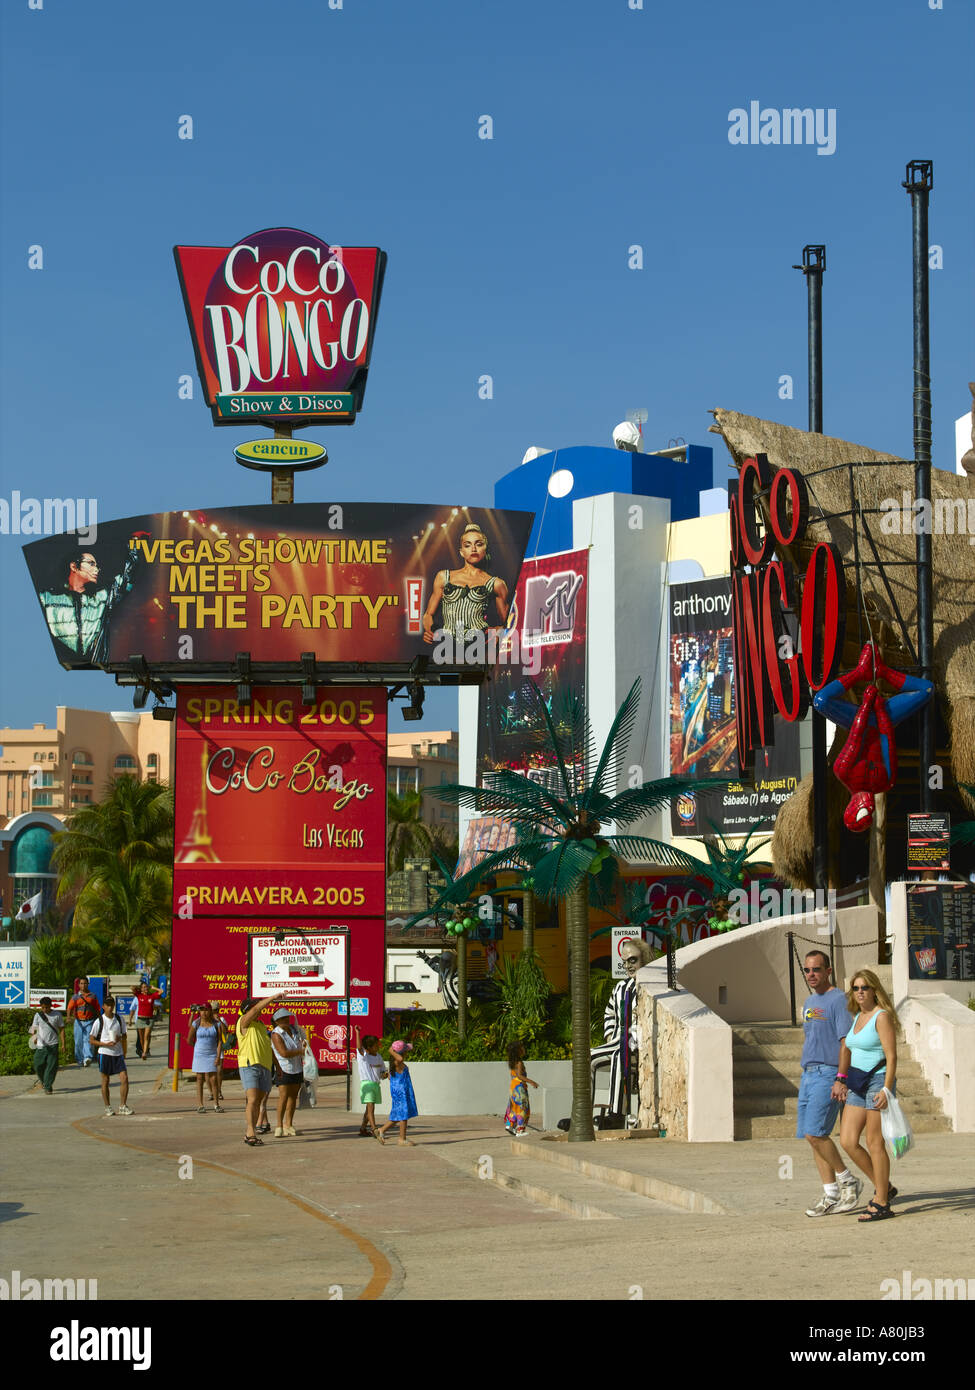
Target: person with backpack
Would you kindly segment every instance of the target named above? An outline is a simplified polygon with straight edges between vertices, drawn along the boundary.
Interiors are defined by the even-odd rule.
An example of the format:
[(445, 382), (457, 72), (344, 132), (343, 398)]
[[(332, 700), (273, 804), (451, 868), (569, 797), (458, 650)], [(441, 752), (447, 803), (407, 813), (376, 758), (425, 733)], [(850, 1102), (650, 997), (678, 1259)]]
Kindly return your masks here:
[(94, 1059), (90, 1038), (93, 1025), (101, 1012), (101, 1007), (96, 996), (90, 991), (88, 977), (79, 978), (77, 989), (67, 1006), (67, 1015), (74, 1023), (75, 1058), (78, 1065), (88, 1067)]
[(115, 999), (107, 995), (104, 1001), (103, 1012), (92, 1028), (91, 1038), (92, 1044), (97, 1044), (102, 1096), (106, 1118), (115, 1114), (110, 1101), (110, 1078), (114, 1075), (119, 1075), (121, 1103), (118, 1112), (121, 1116), (135, 1113), (127, 1106), (128, 1088), (128, 1076), (126, 1062), (127, 1040), (125, 1020), (115, 1014)]
[(34, 1069), (46, 1095), (53, 1094), (53, 1083), (58, 1070), (60, 1038), (64, 1025), (64, 1018), (60, 1013), (54, 1012), (51, 998), (46, 996), (40, 1000), (39, 1011), (35, 1014), (30, 1027), (31, 1043)]

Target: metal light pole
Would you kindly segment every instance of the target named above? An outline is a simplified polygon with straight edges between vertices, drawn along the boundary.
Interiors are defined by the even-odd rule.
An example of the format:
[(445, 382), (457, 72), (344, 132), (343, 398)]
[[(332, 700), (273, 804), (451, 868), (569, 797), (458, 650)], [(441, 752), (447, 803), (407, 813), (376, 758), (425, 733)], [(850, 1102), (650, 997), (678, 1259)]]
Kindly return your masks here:
[[(822, 277), (826, 267), (825, 245), (805, 245), (802, 254), (802, 264), (792, 268), (801, 270), (806, 278), (808, 305), (808, 431), (822, 435)], [(825, 717), (814, 709), (812, 715), (814, 855), (813, 864), (814, 887), (818, 890), (828, 887), (828, 819), (827, 812), (828, 776)]]
[[(933, 163), (929, 160), (914, 160), (908, 163), (903, 187), (908, 191), (912, 205), (913, 251), (913, 336), (914, 360), (913, 427), (916, 501), (929, 504), (917, 509), (922, 516), (930, 516), (931, 488), (931, 399), (930, 384), (928, 250), (928, 196), (933, 186)], [(916, 543), (918, 607), (918, 653), (921, 677), (933, 680), (932, 548), (930, 528), (917, 530)], [(921, 810), (932, 811), (934, 798), (928, 782), (935, 759), (934, 738), (935, 704), (932, 699), (923, 706), (920, 715), (919, 774)]]

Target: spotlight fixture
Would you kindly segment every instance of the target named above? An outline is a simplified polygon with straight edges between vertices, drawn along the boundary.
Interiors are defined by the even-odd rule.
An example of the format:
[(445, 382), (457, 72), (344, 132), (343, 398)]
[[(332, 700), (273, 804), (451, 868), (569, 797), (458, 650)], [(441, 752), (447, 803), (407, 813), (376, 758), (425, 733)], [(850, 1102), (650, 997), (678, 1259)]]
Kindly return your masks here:
[(238, 705), (250, 704), (252, 698), (251, 679), (251, 658), (249, 652), (237, 652), (236, 661), (238, 680), (236, 691), (236, 697)]
[(176, 709), (175, 705), (167, 705), (162, 702), (159, 695), (154, 692), (155, 703), (152, 712), (152, 718), (155, 720), (171, 722), (175, 719), (176, 713)]
[(316, 684), (316, 656), (314, 652), (303, 652), (300, 657), (302, 670), (302, 680), (301, 695), (302, 705), (306, 707), (314, 706), (316, 702), (317, 691)]
[(402, 713), (405, 721), (419, 721), (422, 717), (423, 707), (425, 695), (423, 686), (417, 681), (413, 681), (408, 687), (408, 692), (410, 699), (410, 704), (403, 707)]

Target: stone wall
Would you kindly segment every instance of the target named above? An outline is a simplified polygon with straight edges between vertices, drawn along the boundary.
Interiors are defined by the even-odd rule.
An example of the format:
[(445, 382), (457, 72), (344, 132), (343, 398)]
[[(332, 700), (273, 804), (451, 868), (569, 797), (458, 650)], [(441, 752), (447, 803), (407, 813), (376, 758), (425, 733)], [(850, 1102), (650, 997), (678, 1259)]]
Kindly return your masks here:
[(639, 1127), (666, 1129), (667, 1137), (692, 1142), (725, 1142), (733, 1139), (734, 1131), (731, 1028), (698, 997), (682, 989), (674, 992), (667, 985), (665, 961), (657, 961), (638, 971), (636, 1019), (638, 1034), (640, 1089)]

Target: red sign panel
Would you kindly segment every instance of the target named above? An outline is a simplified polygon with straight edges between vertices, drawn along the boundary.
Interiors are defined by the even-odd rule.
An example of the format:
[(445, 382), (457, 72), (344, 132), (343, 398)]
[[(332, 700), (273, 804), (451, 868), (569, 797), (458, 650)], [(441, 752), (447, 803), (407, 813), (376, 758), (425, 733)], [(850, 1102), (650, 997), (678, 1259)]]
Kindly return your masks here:
[[(210, 1002), (229, 1025), (234, 1025), (240, 1013), (240, 1003), (248, 994), (248, 948), (250, 936), (266, 936), (279, 927), (289, 932), (297, 924), (311, 932), (349, 931), (349, 1000), (289, 997), (287, 1005), (309, 1038), (320, 1070), (345, 1071), (349, 1027), (358, 1025), (363, 1035), (383, 1033), (385, 946), (385, 917), (351, 919), (345, 915), (304, 919), (230, 916), (175, 919), (173, 926), (173, 961), (171, 1003), (172, 1036), (179, 1032), (185, 1045), (194, 1005)], [(184, 1071), (192, 1070), (192, 1049), (184, 1049), (179, 1062)], [(282, 980), (281, 993), (302, 989), (299, 981)], [(225, 1057), (225, 1065), (232, 1069), (238, 1064), (235, 1047)], [(270, 1026), (271, 1008), (261, 1018)]]
[(273, 915), (282, 917), (383, 916), (385, 912), (386, 690), (375, 687), (318, 687), (313, 704), (303, 705), (300, 688), (254, 686), (249, 703), (238, 702), (233, 686), (185, 686), (180, 689), (177, 708), (174, 890), (175, 916)]
[(351, 423), (362, 403), (386, 261), (385, 253), (374, 247), (333, 246), (310, 234), (293, 228), (272, 228), (251, 234), (233, 246), (176, 246), (174, 252), (201, 380), (216, 424), (238, 424), (251, 419), (270, 424)]

